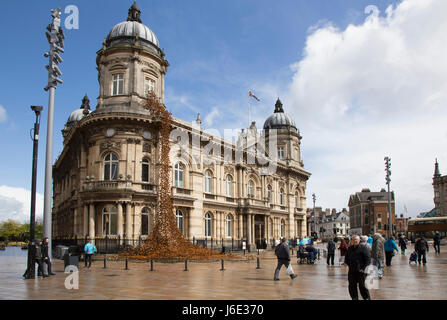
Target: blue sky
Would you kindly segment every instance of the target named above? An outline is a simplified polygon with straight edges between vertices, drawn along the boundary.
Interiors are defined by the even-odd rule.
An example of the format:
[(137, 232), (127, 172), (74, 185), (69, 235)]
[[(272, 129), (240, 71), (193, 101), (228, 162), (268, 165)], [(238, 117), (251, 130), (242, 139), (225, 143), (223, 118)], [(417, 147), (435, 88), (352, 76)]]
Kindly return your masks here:
[[(317, 193), (317, 205), (340, 209), (347, 206), (349, 195), (365, 187), (376, 190), (384, 187), (383, 157), (390, 154), (392, 162), (398, 213), (405, 203), (411, 216), (433, 208), (433, 191), (431, 185), (435, 156), (440, 162), (441, 174), (447, 171), (446, 132), (433, 130), (434, 123), (445, 117), (445, 76), (438, 74), (446, 68), (438, 55), (446, 54), (446, 47), (427, 42), (447, 31), (438, 13), (442, 1), (427, 0), (425, 6), (419, 7), (415, 0), (394, 1), (332, 0), (287, 0), (278, 1), (246, 0), (142, 1), (138, 2), (142, 14), (142, 21), (156, 34), (170, 64), (166, 78), (165, 103), (174, 116), (191, 122), (200, 111), (205, 127), (222, 131), (226, 128), (240, 128), (247, 125), (247, 90), (251, 88), (262, 101), (252, 106), (252, 117), (259, 129), (272, 111), (277, 96), (283, 100), (285, 111), (293, 116), (303, 136), (302, 154), (306, 169), (312, 173), (307, 189), (309, 206), (312, 192)], [(79, 30), (66, 30), (64, 61), (61, 65), (63, 83), (56, 91), (54, 134), (54, 160), (62, 149), (62, 129), (69, 114), (80, 106), (82, 97), (87, 93), (94, 109), (99, 90), (96, 67), (96, 52), (112, 27), (127, 18), (127, 11), (133, 1), (2, 1), (0, 5), (1, 46), (0, 55), (0, 146), (4, 152), (0, 168), (0, 201), (11, 203), (15, 190), (19, 193), (30, 189), (32, 142), (28, 134), (35, 120), (29, 105), (43, 105), (38, 173), (38, 192), (43, 193), (48, 94), (44, 89), (47, 79), (43, 54), (48, 48), (44, 28), (51, 22), (49, 9), (75, 4), (79, 10)], [(377, 18), (368, 18), (364, 8), (372, 4), (381, 11)], [(10, 210), (4, 206), (0, 219)], [(413, 102), (427, 102), (430, 108), (424, 106)], [(431, 18), (425, 27), (417, 21), (426, 21)], [(415, 61), (420, 62), (417, 68), (411, 68)], [(426, 45), (424, 52), (419, 52), (422, 44)], [(62, 23), (68, 15), (62, 13)]]

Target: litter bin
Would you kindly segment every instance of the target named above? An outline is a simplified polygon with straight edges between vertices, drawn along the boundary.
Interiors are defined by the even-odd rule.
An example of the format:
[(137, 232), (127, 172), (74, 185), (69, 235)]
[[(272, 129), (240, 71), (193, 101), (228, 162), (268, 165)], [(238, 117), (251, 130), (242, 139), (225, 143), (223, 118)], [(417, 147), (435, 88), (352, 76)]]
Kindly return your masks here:
[(78, 268), (79, 259), (79, 255), (73, 255), (67, 252), (66, 252), (64, 256), (64, 270), (68, 265), (72, 265), (77, 267)]
[(58, 259), (64, 259), (64, 256), (67, 251), (68, 251), (69, 247), (61, 245), (58, 245), (57, 244), (56, 249), (54, 252), (54, 257)]

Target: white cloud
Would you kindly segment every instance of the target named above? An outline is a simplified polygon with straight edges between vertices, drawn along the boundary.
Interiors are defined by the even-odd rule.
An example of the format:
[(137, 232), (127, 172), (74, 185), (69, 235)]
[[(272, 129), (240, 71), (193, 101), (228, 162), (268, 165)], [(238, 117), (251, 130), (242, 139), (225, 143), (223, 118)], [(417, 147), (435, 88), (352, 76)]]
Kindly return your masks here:
[(210, 113), (208, 113), (206, 117), (204, 119), (204, 125), (208, 127), (209, 127), (213, 126), (215, 119), (215, 118), (220, 116), (220, 113), (218, 108), (217, 107), (213, 107)]
[[(30, 190), (2, 185), (0, 188), (0, 221), (4, 221), (8, 219), (12, 219), (21, 222), (28, 222), (30, 218), (30, 214), (31, 194)], [(42, 219), (43, 215), (43, 195), (38, 193), (36, 195), (36, 219), (38, 218)]]
[(0, 106), (0, 123), (3, 122), (5, 122), (7, 119), (7, 115), (6, 110), (1, 104)]
[(421, 211), (428, 211), (434, 206), (432, 183), (435, 156), (447, 168), (447, 63), (447, 43), (443, 40), (447, 31), (445, 16), (447, 1), (431, 1), (405, 0), (396, 6), (387, 8), (384, 14), (368, 16), (361, 25), (350, 25), (344, 30), (340, 30), (330, 23), (310, 29), (302, 59), (291, 66), (295, 72), (290, 88), (290, 94), (285, 104), (294, 116), (303, 136), (302, 149), (306, 169), (313, 173), (308, 184), (308, 200), (314, 191), (317, 195), (317, 206), (346, 208), (349, 195), (366, 187), (378, 191), (385, 185), (383, 156), (390, 156), (392, 164), (392, 188), (396, 194), (396, 211), (401, 214), (405, 203), (408, 209), (408, 215), (414, 216)]

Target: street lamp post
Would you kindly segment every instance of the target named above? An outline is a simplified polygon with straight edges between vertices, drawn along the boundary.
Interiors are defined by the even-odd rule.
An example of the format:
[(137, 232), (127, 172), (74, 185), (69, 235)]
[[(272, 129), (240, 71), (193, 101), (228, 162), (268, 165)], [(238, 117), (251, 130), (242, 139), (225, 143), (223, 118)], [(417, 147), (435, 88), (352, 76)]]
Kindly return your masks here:
[(312, 194), (313, 204), (313, 208), (311, 221), (312, 221), (311, 233), (311, 237), (315, 236), (314, 235), (313, 232), (316, 232), (315, 221), (315, 204), (316, 198), (315, 193)]
[(60, 25), (61, 8), (57, 8), (56, 10), (51, 10), (53, 20), (51, 24), (47, 26), (46, 36), (50, 45), (50, 50), (43, 55), (49, 59), (49, 65), (45, 66), (48, 71), (48, 84), (45, 88), (45, 91), (49, 91), (48, 119), (47, 128), (46, 154), (45, 173), (44, 204), (44, 236), (49, 239), (48, 249), (48, 253), (51, 258), (52, 244), (52, 229), (51, 199), (52, 193), (52, 168), (53, 146), (53, 136), (54, 102), (55, 90), (58, 83), (63, 84), (62, 80), (58, 78), (62, 74), (57, 64), (64, 62), (63, 61), (59, 54), (64, 52), (64, 46), (63, 42), (65, 36)]
[(393, 229), (392, 226), (392, 221), (391, 202), (390, 184), (391, 178), (390, 180), (391, 172), (390, 168), (391, 166), (391, 158), (387, 157), (384, 158), (385, 162), (386, 179), (386, 183), (388, 187), (388, 237), (391, 238)]
[(37, 166), (38, 152), (39, 126), (40, 128), (40, 114), (43, 108), (42, 106), (31, 106), (31, 109), (35, 112), (36, 116), (36, 120), (34, 126), (33, 149), (32, 174), (31, 199), (30, 222), (30, 236), (28, 248), (28, 255), (27, 268), (24, 275), (25, 279), (33, 279), (35, 276), (35, 269), (34, 256), (35, 242), (34, 244), (35, 236), (35, 215), (36, 193)]

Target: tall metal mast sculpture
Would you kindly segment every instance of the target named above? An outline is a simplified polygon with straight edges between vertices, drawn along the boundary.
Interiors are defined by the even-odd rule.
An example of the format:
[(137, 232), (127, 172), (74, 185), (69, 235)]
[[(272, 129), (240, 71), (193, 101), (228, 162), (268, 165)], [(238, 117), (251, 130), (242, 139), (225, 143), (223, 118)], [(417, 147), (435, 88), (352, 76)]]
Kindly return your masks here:
[(52, 168), (53, 146), (53, 132), (54, 110), (54, 102), (55, 90), (58, 83), (63, 84), (62, 80), (58, 78), (62, 74), (57, 64), (64, 62), (63, 61), (59, 54), (64, 52), (64, 42), (65, 36), (60, 24), (61, 9), (57, 8), (56, 10), (51, 10), (53, 20), (51, 24), (47, 26), (46, 36), (50, 45), (50, 51), (45, 53), (44, 56), (49, 58), (49, 65), (45, 66), (48, 71), (48, 84), (45, 88), (45, 91), (49, 91), (48, 121), (47, 126), (46, 156), (45, 173), (44, 206), (44, 237), (48, 237), (49, 241), (49, 254), (51, 258), (52, 245), (52, 210), (51, 206), (52, 188)]
[(385, 162), (386, 179), (386, 183), (388, 187), (388, 235), (389, 239), (392, 236), (393, 232), (392, 218), (391, 205), (391, 201), (390, 184), (391, 178), (390, 180), (391, 172), (390, 168), (391, 166), (391, 158), (387, 157), (384, 158)]

